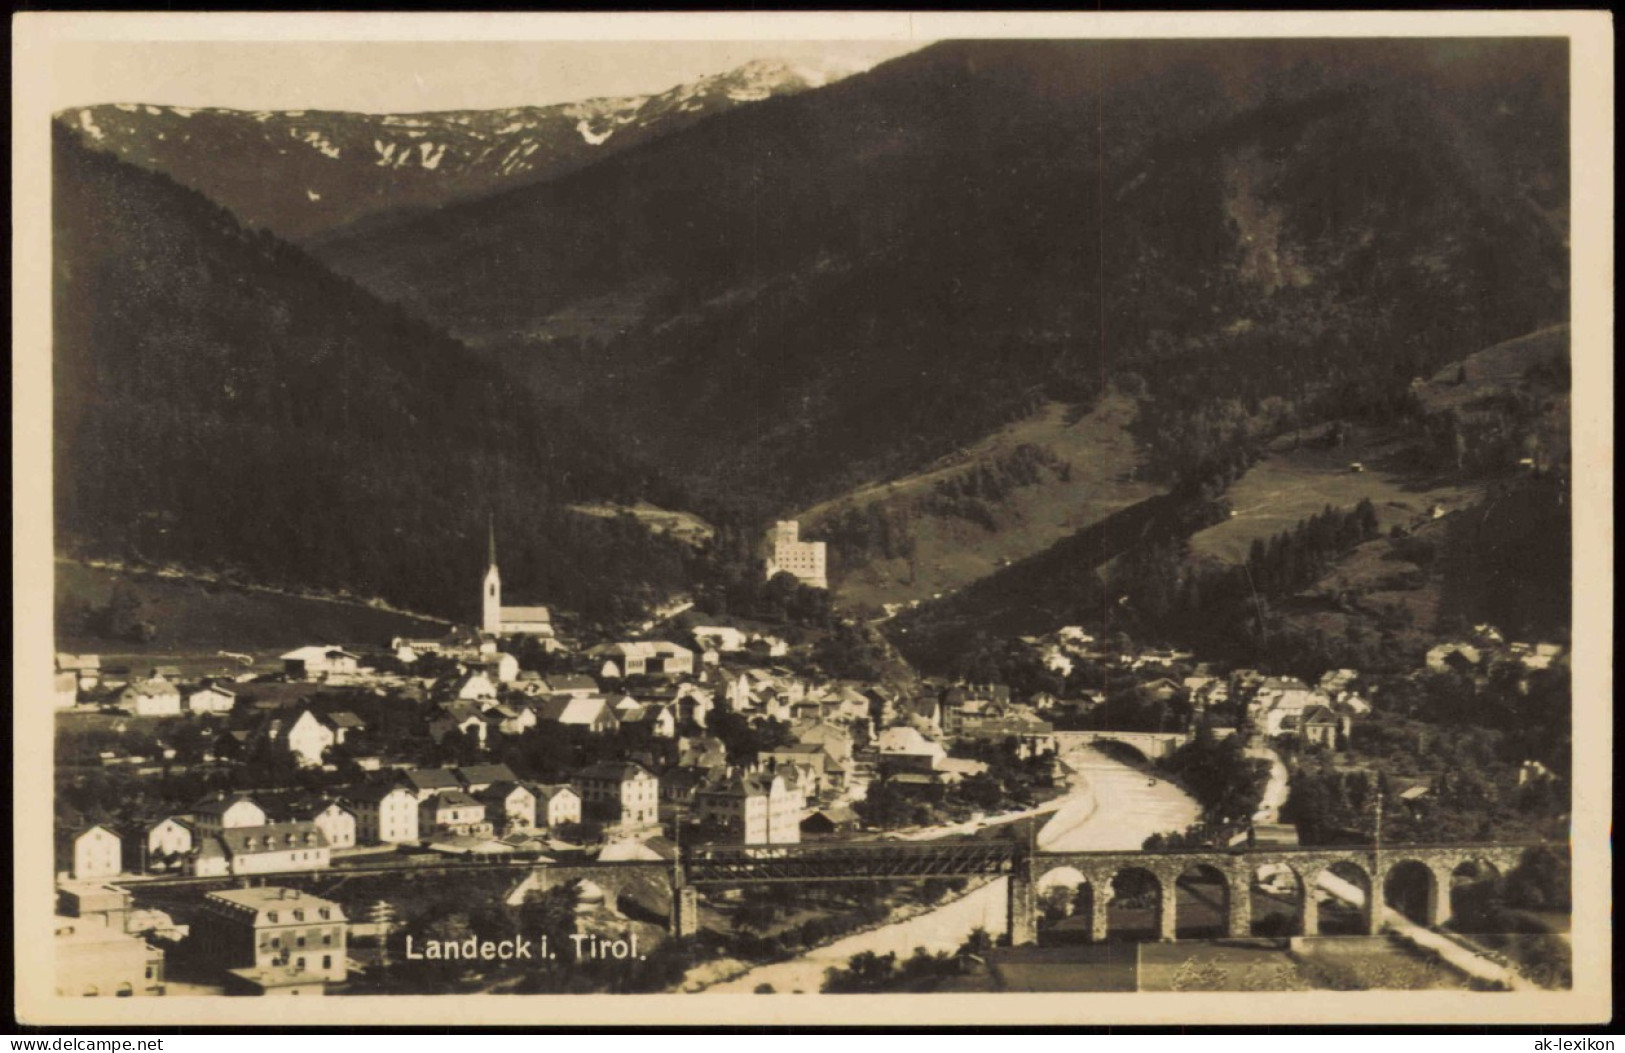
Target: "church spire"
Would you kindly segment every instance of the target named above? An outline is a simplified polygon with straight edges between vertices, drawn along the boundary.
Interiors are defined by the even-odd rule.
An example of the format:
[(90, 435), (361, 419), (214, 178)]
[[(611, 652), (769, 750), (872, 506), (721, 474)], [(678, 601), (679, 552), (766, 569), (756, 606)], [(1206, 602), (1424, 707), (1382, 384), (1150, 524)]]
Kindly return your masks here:
[(488, 566), (496, 566), (496, 554), (494, 528), (494, 513), (488, 513)]

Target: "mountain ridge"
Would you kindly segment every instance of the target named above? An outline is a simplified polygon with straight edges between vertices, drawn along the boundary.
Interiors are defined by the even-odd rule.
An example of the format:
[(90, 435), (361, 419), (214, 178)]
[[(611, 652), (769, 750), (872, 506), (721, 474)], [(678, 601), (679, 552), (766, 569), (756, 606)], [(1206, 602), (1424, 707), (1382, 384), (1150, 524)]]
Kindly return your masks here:
[(73, 131), (85, 145), (110, 152), (133, 164), (167, 174), (232, 210), (242, 221), (296, 241), (315, 241), (346, 229), (418, 214), (514, 185), (553, 178), (635, 145), (683, 129), (718, 112), (831, 84), (850, 72), (834, 65), (827, 69), (772, 60), (759, 60), (645, 95), (607, 96), (543, 105), (376, 114), (328, 110), (252, 110), (123, 102), (65, 109), (53, 116), (56, 123)]

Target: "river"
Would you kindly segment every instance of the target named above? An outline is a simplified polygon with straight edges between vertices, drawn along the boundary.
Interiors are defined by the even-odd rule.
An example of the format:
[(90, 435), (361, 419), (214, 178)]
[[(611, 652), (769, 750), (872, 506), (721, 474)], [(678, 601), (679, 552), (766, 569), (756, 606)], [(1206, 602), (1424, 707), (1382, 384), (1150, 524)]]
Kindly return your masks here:
[[(1197, 803), (1175, 785), (1092, 749), (1081, 750), (1062, 758), (1073, 774), (1072, 789), (1037, 837), (1044, 850), (1069, 851), (1136, 849), (1153, 833), (1184, 829), (1200, 815)], [(853, 955), (866, 951), (906, 958), (919, 946), (931, 951), (954, 951), (975, 928), (982, 927), (994, 936), (1006, 931), (1006, 881), (1001, 877), (944, 906), (909, 919), (850, 936), (791, 960), (756, 967), (738, 978), (704, 988), (711, 993), (750, 993), (767, 984), (777, 993), (816, 993), (821, 989), (826, 969), (844, 966)]]

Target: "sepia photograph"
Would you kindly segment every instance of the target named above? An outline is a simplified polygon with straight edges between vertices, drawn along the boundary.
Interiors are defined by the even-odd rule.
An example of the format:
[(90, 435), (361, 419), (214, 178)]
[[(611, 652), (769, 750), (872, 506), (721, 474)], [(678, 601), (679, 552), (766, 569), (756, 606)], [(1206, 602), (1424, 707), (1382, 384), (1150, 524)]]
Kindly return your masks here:
[(1599, 13), (1191, 15), (18, 16), (14, 143), (16, 1005), (22, 1025), (286, 1023), (289, 995), (306, 1023), (946, 1024), (1602, 1021), (1611, 1016), (1612, 22)]

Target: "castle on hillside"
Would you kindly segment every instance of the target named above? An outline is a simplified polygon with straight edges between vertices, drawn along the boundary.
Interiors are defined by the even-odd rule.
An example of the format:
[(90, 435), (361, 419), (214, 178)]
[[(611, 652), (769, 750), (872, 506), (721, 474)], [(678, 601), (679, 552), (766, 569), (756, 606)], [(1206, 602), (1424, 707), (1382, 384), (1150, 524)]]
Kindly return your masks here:
[(778, 521), (775, 527), (770, 550), (766, 563), (766, 576), (770, 580), (779, 572), (789, 573), (804, 584), (827, 590), (826, 565), (826, 543), (821, 541), (808, 542), (799, 540), (799, 521)]
[(483, 632), (492, 636), (533, 635), (550, 639), (554, 636), (549, 609), (544, 606), (523, 606), (503, 607), (501, 599), (501, 580), (496, 557), (493, 523), (489, 530), (488, 568), (485, 574), (482, 589), (482, 612), (481, 627)]

